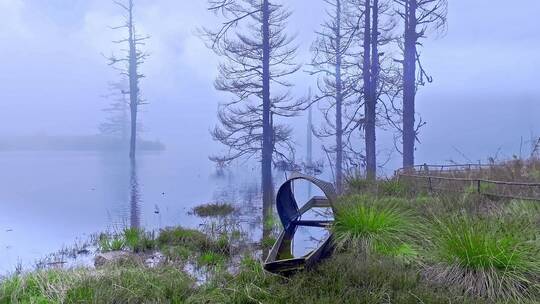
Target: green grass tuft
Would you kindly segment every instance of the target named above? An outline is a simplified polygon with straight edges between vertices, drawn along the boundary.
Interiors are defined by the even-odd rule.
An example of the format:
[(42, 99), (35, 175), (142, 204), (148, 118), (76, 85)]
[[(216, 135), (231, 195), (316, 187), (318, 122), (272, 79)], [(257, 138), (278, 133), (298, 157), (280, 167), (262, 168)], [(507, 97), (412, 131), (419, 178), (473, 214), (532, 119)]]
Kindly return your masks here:
[(197, 262), (199, 266), (212, 266), (216, 267), (219, 266), (223, 266), (225, 263), (227, 258), (221, 254), (210, 251), (204, 253), (200, 256), (199, 257)]
[(98, 239), (98, 249), (102, 252), (115, 251), (119, 251), (124, 249), (125, 245), (125, 243), (124, 239), (120, 236), (114, 235), (110, 235), (105, 233), (101, 233)]
[(530, 294), (538, 291), (537, 281), (540, 276), (540, 249), (538, 241), (534, 239), (534, 228), (524, 221), (516, 220), (507, 220), (500, 218), (472, 218), (466, 215), (460, 215), (441, 220), (437, 220), (434, 229), (434, 251), (436, 258), (440, 263), (430, 275), (436, 282), (460, 286), (468, 293), (493, 300), (510, 299), (521, 301), (530, 297)]
[(385, 254), (406, 255), (412, 254), (416, 255), (416, 251), (412, 247), (409, 242), (414, 241), (419, 237), (421, 233), (420, 223), (409, 211), (405, 211), (400, 205), (401, 200), (397, 199), (379, 199), (369, 196), (352, 196), (343, 199), (336, 207), (335, 222), (333, 228), (335, 235), (336, 244), (338, 248), (351, 247), (359, 247)]
[(130, 250), (134, 252), (142, 252), (146, 251), (151, 250), (155, 247), (155, 243), (151, 235), (143, 230), (135, 228), (129, 228), (124, 230), (123, 237), (125, 242), (125, 246)]

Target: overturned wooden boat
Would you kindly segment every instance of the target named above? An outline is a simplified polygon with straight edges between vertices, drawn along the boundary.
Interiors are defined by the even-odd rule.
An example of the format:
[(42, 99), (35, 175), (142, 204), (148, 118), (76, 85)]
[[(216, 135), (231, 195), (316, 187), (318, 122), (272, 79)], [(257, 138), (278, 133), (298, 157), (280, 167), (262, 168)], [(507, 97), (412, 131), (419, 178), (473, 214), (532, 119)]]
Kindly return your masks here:
[[(319, 244), (319, 246), (301, 257), (294, 257), (293, 252), (293, 240), (296, 232), (299, 227), (310, 227), (329, 228), (334, 220), (310, 220), (302, 219), (302, 217), (315, 208), (329, 208), (334, 213), (334, 203), (337, 197), (333, 184), (318, 179), (314, 177), (298, 173), (293, 173), (290, 178), (285, 181), (278, 191), (276, 199), (276, 206), (279, 217), (283, 226), (283, 230), (269, 253), (267, 258), (263, 265), (265, 270), (274, 273), (286, 274), (300, 270), (310, 268), (323, 258), (329, 255), (332, 249), (332, 233), (330, 232)], [(323, 192), (325, 196), (314, 196), (302, 207), (298, 206), (294, 193), (294, 180), (304, 180), (315, 185)]]

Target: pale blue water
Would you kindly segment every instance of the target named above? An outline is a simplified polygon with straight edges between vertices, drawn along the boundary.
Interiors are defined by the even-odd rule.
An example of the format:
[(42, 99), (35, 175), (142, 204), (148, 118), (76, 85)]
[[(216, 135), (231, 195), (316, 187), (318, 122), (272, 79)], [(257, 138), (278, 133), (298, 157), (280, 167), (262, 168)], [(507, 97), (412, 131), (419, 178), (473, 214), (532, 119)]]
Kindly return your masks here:
[[(157, 153), (140, 153), (133, 171), (126, 155), (117, 153), (53, 151), (47, 152), (0, 152), (0, 275), (12, 272), (18, 263), (30, 269), (36, 261), (67, 246), (71, 247), (74, 243), (86, 241), (92, 233), (120, 230), (127, 226), (136, 225), (152, 230), (170, 226), (197, 227), (202, 220), (188, 214), (193, 207), (202, 203), (225, 201), (248, 208), (248, 213), (244, 219), (248, 232), (256, 238), (260, 236), (260, 199), (256, 165), (243, 165), (235, 170), (236, 174), (226, 171), (221, 177), (216, 176), (214, 165), (203, 155), (198, 162), (182, 160), (182, 151), (171, 150)], [(315, 245), (309, 243), (313, 236), (305, 231), (298, 234), (296, 253), (304, 252)], [(307, 184), (295, 187), (300, 203), (307, 201)], [(284, 179), (284, 174), (275, 174), (276, 185)], [(321, 195), (315, 188), (312, 195)]]
[(65, 246), (71, 246), (75, 241), (87, 239), (90, 234), (108, 230), (121, 229), (127, 225), (138, 224), (150, 230), (172, 225), (197, 226), (200, 221), (196, 218), (186, 214), (193, 206), (227, 197), (231, 177), (216, 178), (212, 164), (207, 159), (199, 163), (182, 161), (181, 154), (170, 151), (155, 153), (141, 153), (137, 159), (135, 177), (126, 156), (115, 153), (87, 152), (52, 152), (0, 152), (0, 273), (11, 272), (18, 262), (30, 267), (34, 261)]

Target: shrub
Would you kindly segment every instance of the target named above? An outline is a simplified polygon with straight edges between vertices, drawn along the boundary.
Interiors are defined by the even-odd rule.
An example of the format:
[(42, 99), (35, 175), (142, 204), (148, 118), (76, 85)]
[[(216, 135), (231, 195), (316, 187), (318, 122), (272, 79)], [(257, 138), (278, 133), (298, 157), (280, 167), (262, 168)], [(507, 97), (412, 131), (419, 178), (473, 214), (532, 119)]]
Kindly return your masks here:
[(379, 199), (369, 196), (352, 196), (344, 199), (336, 205), (335, 222), (333, 226), (335, 241), (338, 248), (351, 247), (356, 247), (360, 246), (363, 249), (368, 249), (387, 254), (395, 253), (399, 255), (414, 251), (408, 242), (414, 242), (421, 235), (420, 223), (411, 212), (404, 210), (400, 205), (403, 201), (399, 199)]
[(540, 249), (536, 240), (529, 238), (535, 234), (526, 232), (533, 229), (524, 221), (508, 220), (500, 218), (477, 218), (473, 219), (465, 215), (461, 215), (442, 220), (437, 220), (434, 229), (434, 246), (433, 251), (439, 264), (428, 268), (428, 277), (436, 282), (461, 287), (466, 293), (492, 300), (510, 300), (522, 301), (538, 291), (537, 280), (540, 276)]

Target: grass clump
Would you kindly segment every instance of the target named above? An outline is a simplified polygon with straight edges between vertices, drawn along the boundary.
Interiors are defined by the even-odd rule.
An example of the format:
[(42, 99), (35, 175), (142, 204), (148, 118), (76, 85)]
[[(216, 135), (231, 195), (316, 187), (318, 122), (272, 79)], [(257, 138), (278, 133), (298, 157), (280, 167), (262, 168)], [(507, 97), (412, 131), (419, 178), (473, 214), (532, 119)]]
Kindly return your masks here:
[(395, 259), (373, 255), (369, 256), (361, 255), (348, 251), (334, 256), (326, 260), (318, 267), (310, 271), (300, 272), (288, 279), (265, 272), (258, 261), (251, 259), (245, 259), (242, 263), (239, 273), (235, 275), (226, 274), (217, 277), (202, 288), (188, 300), (188, 303), (272, 303), (279, 304), (300, 303), (304, 304), (327, 303), (349, 303), (353, 304), (394, 303), (412, 304), (421, 303), (437, 304), (442, 303), (484, 303), (480, 301), (473, 301), (467, 297), (450, 291), (432, 289), (422, 282), (415, 269)]
[(127, 228), (120, 234), (112, 234), (102, 233), (99, 237), (97, 243), (99, 250), (102, 252), (129, 250), (136, 253), (150, 250), (154, 249), (155, 245), (154, 241), (150, 233), (146, 232), (143, 230), (135, 228)]
[[(194, 292), (192, 279), (183, 272), (172, 267), (161, 267), (159, 268), (121, 268), (109, 270), (101, 276), (85, 276), (83, 280), (73, 288), (70, 289), (67, 294), (67, 303), (86, 303), (90, 302), (109, 303), (182, 303)], [(81, 299), (81, 295), (87, 298)]]
[(118, 251), (123, 250), (125, 245), (125, 242), (123, 238), (119, 236), (102, 233), (99, 237), (97, 242), (98, 248), (101, 252)]
[(193, 209), (194, 214), (200, 217), (223, 217), (227, 216), (231, 214), (235, 211), (235, 207), (233, 205), (226, 203), (209, 203), (198, 206)]
[(130, 250), (134, 252), (142, 252), (146, 251), (151, 250), (155, 247), (154, 241), (150, 233), (144, 231), (140, 229), (134, 228), (128, 228), (130, 229), (125, 229), (123, 233), (123, 237), (125, 242), (125, 246)]
[(427, 275), (430, 280), (450, 286), (456, 286), (462, 289), (465, 293), (491, 300), (514, 300), (520, 302), (538, 295), (539, 289), (538, 280), (540, 276), (540, 248), (533, 229), (527, 222), (500, 218), (472, 218), (466, 215), (459, 215), (443, 220), (437, 220), (435, 225), (433, 250), (439, 264), (428, 268)]
[(168, 245), (171, 246), (183, 246), (191, 250), (197, 251), (200, 250), (206, 250), (210, 248), (212, 241), (208, 236), (201, 232), (197, 230), (193, 229), (188, 229), (180, 227), (173, 228), (168, 228), (160, 231), (160, 233), (157, 239), (157, 244), (161, 247)]
[(393, 180), (388, 180), (380, 181), (378, 184), (378, 193), (381, 195), (386, 196), (405, 197), (409, 194), (410, 190), (409, 189), (405, 183), (397, 179), (391, 179)]
[(160, 249), (166, 254), (171, 252), (174, 259), (175, 253), (179, 253), (180, 255), (175, 257), (183, 257), (189, 252), (193, 255), (205, 252), (211, 252), (218, 253), (222, 255), (230, 255), (230, 248), (229, 239), (227, 236), (221, 235), (216, 239), (211, 238), (202, 232), (194, 229), (188, 229), (180, 227), (173, 228), (168, 228), (161, 231), (156, 241)]
[(282, 278), (268, 273), (264, 271), (259, 261), (247, 256), (241, 262), (238, 273), (235, 276), (227, 272), (220, 272), (209, 282), (200, 288), (198, 292), (191, 297), (187, 302), (191, 304), (216, 303), (229, 303), (233, 304), (256, 303), (286, 303), (281, 300), (280, 290)]
[(523, 219), (529, 221), (533, 225), (540, 228), (540, 203), (536, 201), (513, 200), (506, 206), (505, 211), (506, 215), (511, 217)]
[(401, 256), (412, 254), (416, 255), (415, 251), (412, 247), (411, 242), (414, 242), (421, 234), (420, 223), (411, 212), (403, 209), (399, 203), (404, 203), (399, 199), (382, 199), (369, 196), (352, 196), (343, 199), (336, 207), (335, 220), (333, 228), (336, 244), (338, 248), (350, 247), (358, 247), (378, 252), (378, 253)]
[(14, 276), (1, 284), (0, 289), (0, 303), (36, 303), (40, 304), (59, 303), (183, 303), (193, 292), (193, 281), (185, 273), (170, 267), (151, 268), (135, 267), (111, 267), (98, 270), (79, 269), (75, 270), (56, 270), (40, 271), (25, 275)]
[(280, 303), (353, 303), (357, 304), (386, 303), (401, 303), (405, 304), (428, 303), (456, 303), (479, 304), (484, 302), (475, 300), (471, 298), (452, 291), (435, 289), (428, 286), (418, 275), (418, 269), (398, 259), (373, 254), (368, 256), (349, 251), (341, 254), (335, 255), (313, 271), (300, 273), (285, 283), (283, 299)]
[(208, 251), (199, 256), (197, 263), (200, 266), (211, 266), (215, 267), (222, 266), (225, 264), (227, 258), (224, 256), (218, 253), (210, 251)]

